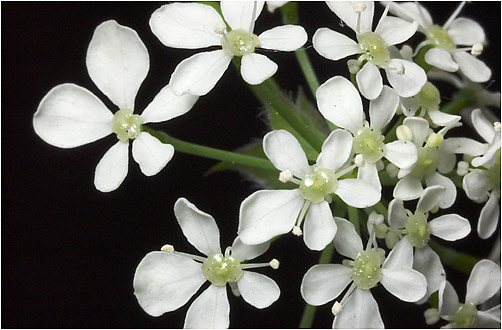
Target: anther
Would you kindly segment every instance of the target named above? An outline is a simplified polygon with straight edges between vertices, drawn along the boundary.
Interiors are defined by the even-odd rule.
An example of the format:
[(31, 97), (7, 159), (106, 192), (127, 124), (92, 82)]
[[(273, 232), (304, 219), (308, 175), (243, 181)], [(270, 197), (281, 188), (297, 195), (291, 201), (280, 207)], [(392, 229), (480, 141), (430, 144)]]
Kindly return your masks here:
[(494, 122), (494, 130), (498, 132), (501, 132), (501, 122)]
[(360, 13), (364, 12), (367, 8), (366, 4), (365, 4), (362, 2), (354, 2), (352, 5), (355, 12), (359, 14)]
[(336, 301), (332, 307), (331, 312), (332, 310), (333, 315), (335, 316), (339, 315), (342, 311), (343, 307), (341, 303), (337, 301)]
[(482, 44), (481, 43), (477, 43), (473, 45), (471, 50), (471, 54), (475, 56), (479, 56), (483, 51), (484, 48)]
[(364, 160), (364, 156), (361, 154), (357, 154), (354, 159), (354, 162), (357, 167), (359, 167), (363, 166), (365, 162)]
[(278, 269), (280, 265), (280, 262), (276, 259), (272, 259), (269, 263), (270, 267), (274, 269)]
[(226, 31), (226, 25), (222, 22), (218, 22), (214, 27), (214, 32), (218, 34), (223, 35)]
[(294, 226), (292, 230), (292, 233), (297, 236), (301, 236), (302, 235), (302, 231), (300, 227), (296, 226)]
[(430, 308), (424, 311), (424, 313), (425, 321), (427, 325), (431, 325), (434, 324), (439, 321), (440, 317), (440, 315), (438, 309), (432, 308)]
[(167, 244), (166, 244), (162, 246), (160, 250), (164, 252), (172, 253), (174, 252), (174, 248), (173, 245)]
[(284, 183), (286, 183), (290, 181), (293, 177), (293, 176), (290, 170), (284, 170), (286, 171), (281, 171), (279, 176), (279, 180)]

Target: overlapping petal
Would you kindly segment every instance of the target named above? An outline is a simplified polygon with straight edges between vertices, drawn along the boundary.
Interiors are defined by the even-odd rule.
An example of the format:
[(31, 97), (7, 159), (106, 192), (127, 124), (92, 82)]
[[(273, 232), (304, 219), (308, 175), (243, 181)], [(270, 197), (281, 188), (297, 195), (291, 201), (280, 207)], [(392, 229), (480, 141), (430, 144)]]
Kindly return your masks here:
[(427, 281), (425, 277), (416, 270), (403, 268), (382, 268), (382, 278), (380, 282), (389, 292), (401, 300), (408, 302), (415, 302), (423, 298), (426, 293), (427, 287)]
[(260, 42), (259, 46), (260, 48), (283, 51), (293, 51), (303, 46), (306, 42), (308, 37), (306, 32), (304, 28), (300, 26), (294, 25), (284, 25), (273, 28), (262, 33), (258, 37)]
[(186, 315), (184, 326), (184, 328), (197, 329), (223, 329), (229, 327), (229, 320), (230, 306), (229, 304), (226, 290), (226, 286), (220, 287), (210, 285), (192, 304), (189, 308)]
[(221, 7), (222, 13), (226, 21), (233, 30), (240, 29), (247, 31), (253, 31), (254, 23), (260, 14), (262, 10), (264, 5), (264, 1), (221, 1)]
[(407, 217), (402, 200), (397, 199), (393, 199), (389, 204), (388, 209), (388, 217), (389, 225), (394, 228), (399, 229), (404, 228), (406, 224), (407, 218)]
[(303, 299), (309, 304), (315, 306), (320, 306), (337, 298), (341, 293), (350, 283), (352, 281), (350, 276), (352, 268), (336, 264), (319, 264), (321, 265), (316, 265), (309, 269), (303, 277), (300, 289)]
[(400, 101), (399, 97), (393, 89), (387, 86), (383, 86), (380, 96), (376, 99), (370, 102), (369, 110), (370, 124), (371, 128), (378, 130), (381, 130), (391, 121), (395, 114), (398, 107)]
[(429, 64), (447, 72), (456, 72), (460, 66), (456, 63), (453, 59), (451, 54), (447, 51), (443, 49), (439, 48), (431, 48), (425, 55), (425, 61)]
[(305, 153), (297, 139), (292, 134), (285, 130), (276, 130), (266, 134), (263, 140), (263, 146), (264, 152), (277, 169), (282, 171), (289, 170), (294, 175), (299, 178), (302, 178), (309, 169), (309, 165)]
[(349, 328), (359, 329), (366, 328), (370, 329), (379, 328), (384, 328), (384, 324), (381, 318), (378, 305), (371, 293), (371, 291), (367, 290), (355, 289), (354, 291), (347, 300), (343, 307), (343, 312), (335, 317), (333, 323), (333, 328), (342, 328), (340, 329)]
[(303, 228), (303, 237), (306, 245), (309, 249), (319, 251), (323, 250), (328, 244), (332, 242), (337, 230), (337, 227), (330, 209), (329, 205), (325, 200), (324, 202), (311, 204), (306, 215), (306, 217)]
[(427, 281), (427, 291), (425, 296), (419, 303), (424, 301), (426, 299), (433, 293), (439, 290), (441, 284), (445, 279), (445, 271), (440, 259), (436, 252), (434, 252), (429, 246), (425, 246), (415, 250), (413, 261), (413, 268), (418, 271), (426, 277)]
[(476, 43), (482, 43), (485, 39), (485, 34), (483, 29), (480, 24), (469, 18), (460, 17), (455, 19), (449, 26), (447, 29), (448, 34), (452, 40), (456, 45), (465, 45), (470, 46)]
[(472, 55), (463, 51), (453, 52), (453, 56), (463, 74), (467, 77), (474, 82), (485, 82), (489, 80), (491, 76), (491, 69), (483, 62)]
[(166, 121), (187, 113), (193, 106), (198, 99), (198, 96), (189, 94), (179, 96), (173, 93), (168, 84), (157, 94), (153, 100), (144, 110), (141, 115), (143, 123), (159, 122)]
[(419, 179), (413, 176), (409, 175), (399, 180), (394, 189), (393, 193), (393, 197), (402, 200), (406, 201), (416, 199), (420, 197), (423, 191), (422, 185)]
[(248, 271), (244, 271), (242, 276), (237, 283), (237, 285), (242, 296), (245, 301), (255, 307), (261, 309), (268, 307), (280, 297), (280, 290), (275, 281), (264, 275), (257, 273)]
[(408, 22), (398, 17), (386, 16), (384, 20), (378, 24), (378, 28), (374, 32), (384, 39), (387, 46), (390, 46), (402, 43), (412, 37), (415, 33), (418, 27), (418, 23), (416, 21)]
[(501, 273), (500, 266), (488, 259), (483, 259), (476, 264), (472, 270), (469, 278), (467, 284), (466, 298), (465, 301), (470, 302), (476, 305), (483, 303), (500, 290), (501, 284)]
[(267, 79), (273, 76), (276, 72), (278, 68), (277, 64), (264, 55), (254, 53), (243, 55), (241, 63), (241, 73), (243, 80), (252, 85), (256, 85), (260, 84)]
[(352, 135), (347, 131), (341, 129), (337, 129), (332, 132), (324, 142), (322, 146), (322, 150), (317, 160), (317, 165), (321, 168), (326, 168), (331, 170), (336, 171), (342, 167), (346, 163), (350, 156), (352, 149), (353, 139)]
[(314, 49), (322, 56), (328, 59), (336, 61), (351, 55), (357, 54), (361, 52), (360, 48), (356, 42), (343, 34), (334, 31), (328, 28), (319, 28), (315, 33), (312, 40)]
[(431, 234), (438, 237), (448, 241), (454, 241), (466, 237), (470, 233), (471, 229), (470, 223), (467, 219), (456, 214), (448, 214), (437, 217), (429, 222), (429, 226)]
[(477, 227), (477, 232), (481, 238), (485, 239), (491, 236), (495, 231), (497, 227), (500, 217), (500, 208), (498, 202), (500, 198), (498, 197), (492, 192), (487, 202), (483, 208), (482, 208)]
[(333, 217), (337, 225), (337, 232), (335, 236), (334, 241), (336, 251), (344, 256), (354, 259), (359, 252), (363, 250), (362, 240), (355, 230), (354, 226), (352, 223), (345, 219), (337, 217)]
[(138, 163), (143, 174), (147, 176), (152, 176), (160, 172), (172, 158), (174, 154), (174, 147), (169, 144), (164, 144), (150, 134), (145, 132), (141, 132), (132, 143), (132, 153), (134, 160)]
[(97, 189), (103, 192), (109, 192), (117, 189), (124, 180), (128, 172), (128, 162), (129, 156), (128, 152), (129, 142), (119, 141), (107, 151), (99, 162), (95, 171), (94, 184)]
[(419, 199), (417, 205), (416, 210), (424, 213), (428, 212), (436, 206), (439, 202), (446, 190), (443, 186), (438, 185), (434, 185), (428, 187), (424, 190), (422, 195)]
[(360, 93), (367, 99), (372, 100), (376, 99), (382, 91), (383, 86), (383, 82), (382, 77), (379, 70), (377, 66), (368, 61), (356, 75), (356, 81), (359, 88)]
[[(388, 64), (385, 70), (387, 78), (390, 84), (401, 97), (410, 97), (418, 94), (427, 81), (427, 77), (425, 71), (421, 67), (414, 63), (406, 60), (396, 59), (391, 59)], [(404, 72), (400, 72), (401, 65), (404, 69)]]
[(399, 168), (409, 168), (415, 165), (417, 161), (418, 157), (417, 150), (416, 146), (410, 141), (404, 141), (399, 140), (386, 144), (386, 149), (385, 156), (388, 160)]
[(448, 208), (452, 206), (456, 199), (457, 193), (457, 189), (455, 185), (451, 179), (445, 176), (438, 173), (438, 172), (434, 172), (426, 176), (425, 179), (427, 186), (439, 185), (444, 187), (446, 189), (444, 193), (439, 201), (439, 207), (443, 209)]
[(372, 30), (372, 26), (374, 13), (374, 2), (370, 1), (361, 1), (361, 3), (365, 5), (366, 9), (361, 13), (360, 24), (360, 28), (358, 32), (357, 27), (358, 14), (355, 11), (352, 3), (348, 1), (327, 1), (326, 3), (331, 10), (346, 24), (354, 31), (361, 34)]
[(245, 260), (251, 260), (261, 255), (267, 251), (270, 246), (270, 242), (265, 242), (261, 244), (253, 245), (245, 245), (238, 236), (234, 241), (232, 245), (232, 255), (237, 257), (241, 262)]

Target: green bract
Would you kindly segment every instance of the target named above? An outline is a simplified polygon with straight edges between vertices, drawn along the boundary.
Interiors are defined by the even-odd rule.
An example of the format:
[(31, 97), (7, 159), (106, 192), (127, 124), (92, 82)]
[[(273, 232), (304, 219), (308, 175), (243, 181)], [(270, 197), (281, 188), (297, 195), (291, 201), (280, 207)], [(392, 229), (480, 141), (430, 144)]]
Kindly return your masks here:
[(477, 311), (476, 306), (472, 303), (468, 303), (464, 304), (459, 304), (458, 308), (453, 316), (452, 323), (451, 321), (452, 328), (475, 328), (477, 319)]
[(455, 44), (447, 32), (441, 27), (437, 25), (432, 25), (428, 27), (427, 26), (426, 31), (427, 39), (432, 42), (434, 46), (447, 50), (452, 50), (456, 48)]
[(426, 215), (423, 212), (417, 211), (414, 214), (408, 217), (405, 227), (408, 234), (408, 239), (411, 245), (417, 248), (425, 247), (430, 239), (430, 231)]
[(116, 134), (118, 139), (123, 142), (127, 141), (129, 139), (135, 139), (141, 131), (142, 119), (139, 115), (134, 115), (132, 109), (121, 109), (115, 113), (112, 120), (111, 127), (112, 131)]
[(417, 150), (418, 155), (418, 159), (414, 168), (410, 174), (420, 179), (424, 177), (425, 175), (434, 173), (436, 171), (439, 160), (439, 151), (437, 147), (431, 147), (433, 148), (427, 147), (418, 147)]
[(381, 159), (385, 154), (386, 148), (384, 142), (384, 137), (379, 130), (375, 130), (371, 128), (367, 127), (362, 127), (358, 129), (354, 135), (353, 146), (355, 152), (363, 155), (365, 161), (369, 163), (374, 163)]
[(376, 286), (377, 283), (381, 280), (382, 274), (381, 266), (382, 264), (382, 259), (376, 251), (372, 250), (366, 250), (358, 253), (354, 260), (351, 273), (351, 278), (359, 289), (368, 290)]
[(226, 257), (221, 254), (213, 254), (209, 255), (203, 263), (201, 267), (204, 277), (214, 285), (217, 286), (225, 286), (227, 282), (237, 282), (241, 278), (243, 273), (242, 268), (240, 263), (237, 259), (232, 256)]
[(358, 44), (360, 49), (366, 56), (367, 60), (376, 65), (380, 65), (387, 64), (390, 59), (390, 54), (385, 43), (384, 39), (377, 34), (369, 31), (362, 34), (357, 35)]
[(259, 40), (257, 35), (248, 32), (242, 29), (237, 29), (231, 31), (227, 33), (223, 36), (221, 41), (224, 52), (232, 56), (236, 55), (241, 56), (255, 52), (255, 47), (259, 46)]
[(421, 107), (428, 109), (435, 110), (439, 108), (440, 100), (440, 94), (437, 88), (430, 82), (426, 82), (426, 83), (422, 88), (418, 94), (413, 97), (416, 103)]
[(331, 169), (316, 168), (311, 171), (306, 173), (300, 185), (299, 190), (302, 197), (306, 200), (308, 200), (314, 203), (319, 203), (323, 201), (326, 195), (333, 193), (337, 187), (338, 183), (335, 173)]

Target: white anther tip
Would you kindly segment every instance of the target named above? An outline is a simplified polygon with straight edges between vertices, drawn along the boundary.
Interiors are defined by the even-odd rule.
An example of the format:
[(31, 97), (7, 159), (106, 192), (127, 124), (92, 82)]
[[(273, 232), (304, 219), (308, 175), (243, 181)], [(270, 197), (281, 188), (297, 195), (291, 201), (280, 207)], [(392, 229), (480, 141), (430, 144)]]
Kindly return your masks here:
[(281, 171), (279, 176), (279, 180), (284, 183), (289, 182), (293, 177), (292, 172), (289, 170), (284, 170), (286, 171)]
[(357, 154), (354, 159), (354, 162), (357, 167), (359, 167), (363, 166), (365, 162), (364, 160), (364, 156), (361, 154)]
[(430, 308), (425, 311), (424, 310), (424, 314), (425, 320), (427, 325), (431, 325), (439, 321), (440, 317), (440, 315), (438, 309), (432, 308)]
[(482, 44), (481, 43), (477, 43), (473, 45), (471, 49), (471, 54), (475, 56), (479, 56), (483, 51), (484, 48)]
[(174, 252), (174, 248), (173, 245), (168, 244), (164, 244), (166, 245), (162, 246), (161, 251), (165, 252), (169, 252), (170, 253)]
[(224, 34), (226, 31), (226, 25), (222, 22), (218, 22), (214, 27), (214, 32), (218, 34)]
[(494, 130), (498, 132), (501, 132), (501, 122), (494, 122)]
[(353, 8), (356, 13), (360, 13), (364, 12), (367, 8), (366, 4), (365, 4), (362, 2), (354, 2), (352, 6), (353, 6)]
[(383, 223), (384, 221), (384, 216), (381, 214), (379, 214), (374, 211), (369, 215), (368, 220), (369, 223), (374, 225), (377, 226)]
[(332, 307), (332, 311), (333, 315), (337, 316), (338, 315), (342, 312), (343, 307), (341, 303), (337, 301), (336, 301)]
[(280, 262), (276, 259), (272, 259), (269, 263), (270, 267), (274, 269), (278, 269), (280, 265)]
[(292, 230), (292, 233), (297, 236), (301, 236), (302, 234), (302, 229), (301, 231), (300, 227), (296, 226), (294, 226)]

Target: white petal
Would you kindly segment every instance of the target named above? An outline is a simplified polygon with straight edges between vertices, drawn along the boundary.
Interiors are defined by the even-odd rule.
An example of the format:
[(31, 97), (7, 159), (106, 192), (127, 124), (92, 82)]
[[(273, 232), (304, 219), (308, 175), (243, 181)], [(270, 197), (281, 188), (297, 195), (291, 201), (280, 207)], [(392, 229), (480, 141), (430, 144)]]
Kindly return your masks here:
[(238, 29), (243, 29), (247, 31), (253, 31), (254, 23), (260, 14), (262, 10), (264, 5), (264, 1), (255, 1), (251, 2), (243, 1), (221, 1), (221, 7), (222, 13), (226, 21), (230, 26), (233, 30)]
[(140, 262), (136, 270), (133, 283), (134, 293), (141, 307), (151, 316), (159, 316), (167, 312), (173, 311), (186, 304), (189, 300), (206, 280), (201, 271), (201, 264), (196, 262), (189, 258), (170, 253), (162, 252), (161, 251), (148, 253)]
[(395, 91), (391, 88), (387, 86), (384, 86), (380, 95), (377, 99), (370, 101), (369, 111), (370, 123), (371, 128), (378, 130), (382, 130), (392, 119), (394, 116), (400, 101), (399, 97)]
[(343, 311), (337, 316), (334, 317), (333, 328), (352, 328), (356, 329), (367, 328), (371, 329), (378, 328), (384, 328), (384, 324), (380, 315), (378, 305), (371, 293), (371, 291), (367, 290), (355, 289), (343, 306)]
[(501, 273), (500, 266), (488, 259), (483, 259), (476, 264), (472, 270), (467, 283), (466, 302), (470, 302), (476, 305), (480, 304), (486, 301), (499, 291), (501, 286)]
[(303, 299), (309, 304), (315, 306), (319, 306), (336, 299), (352, 280), (351, 279), (351, 268), (337, 264), (320, 264), (310, 268), (303, 277), (300, 289)]
[(326, 3), (331, 10), (347, 25), (353, 30), (358, 33), (362, 33), (367, 32), (372, 30), (372, 26), (374, 11), (374, 1), (362, 1), (360, 2), (366, 5), (366, 9), (361, 13), (360, 25), (360, 29), (361, 30), (357, 31), (357, 26), (358, 14), (354, 10), (352, 3), (348, 1), (327, 1)]
[(128, 158), (129, 160), (128, 149), (129, 143), (119, 141), (106, 152), (96, 167), (94, 181), (95, 187), (102, 192), (109, 192), (118, 188), (127, 175), (128, 169)]
[(376, 164), (371, 164), (366, 162), (363, 166), (359, 167), (358, 170), (357, 179), (362, 180), (371, 185), (375, 191), (377, 191), (381, 192), (382, 187), (381, 186), (380, 179), (378, 175), (378, 170)]
[(398, 199), (394, 199), (389, 203), (388, 210), (388, 221), (390, 226), (396, 229), (401, 229), (405, 227), (407, 219), (407, 216), (405, 211), (404, 206), (402, 201)]
[(285, 130), (275, 130), (266, 134), (263, 140), (263, 149), (266, 155), (277, 169), (282, 171), (289, 170), (298, 178), (302, 178), (309, 169), (308, 161), (304, 152), (299, 142), (292, 134)]
[(359, 54), (361, 51), (356, 42), (343, 34), (339, 33), (327, 28), (319, 28), (315, 33), (312, 40), (314, 49), (322, 56), (328, 59), (336, 61), (351, 55), (355, 54)]
[(418, 27), (418, 23), (416, 21), (408, 22), (398, 17), (386, 16), (382, 23), (379, 24), (377, 30), (374, 32), (384, 39), (387, 46), (390, 46), (402, 43), (412, 37), (415, 33)]
[(237, 283), (237, 285), (242, 296), (245, 301), (255, 307), (261, 309), (268, 307), (280, 297), (280, 290), (275, 281), (264, 275), (257, 273), (248, 271), (244, 271), (242, 276)]
[(245, 260), (251, 260), (261, 255), (267, 251), (270, 246), (270, 242), (266, 242), (261, 244), (253, 245), (247, 245), (243, 243), (239, 237), (236, 237), (232, 245), (231, 254), (237, 257), (241, 262)]
[(411, 269), (413, 264), (413, 248), (410, 243), (407, 239), (401, 239), (392, 249), (382, 265), (382, 269)]
[(438, 217), (429, 222), (429, 226), (431, 234), (438, 237), (448, 241), (454, 241), (465, 237), (470, 233), (471, 229), (470, 224), (468, 220), (456, 214), (447, 214)]
[(90, 76), (93, 81), (104, 94), (116, 105), (121, 109), (129, 108), (134, 110), (134, 101), (140, 86), (148, 73), (149, 67), (149, 57), (147, 49), (135, 31), (127, 27), (122, 26), (113, 20), (104, 22), (97, 27), (88, 48), (86, 60), (87, 68)]
[(381, 94), (383, 86), (382, 76), (381, 75), (378, 68), (373, 64), (371, 62), (367, 62), (363, 67), (356, 75), (356, 79), (358, 87), (360, 92), (366, 99), (373, 100), (377, 98)]
[(252, 194), (243, 201), (240, 208), (240, 217), (238, 233), (243, 243), (252, 245), (262, 243), (269, 240), (275, 236), (291, 231), (303, 205), (304, 201), (299, 194), (298, 188), (293, 190), (264, 190), (258, 191)]
[(454, 153), (465, 154), (473, 156), (479, 156), (484, 154), (488, 148), (488, 145), (479, 142), (469, 138), (460, 137), (451, 138), (445, 139), (442, 146), (444, 147), (446, 151), (450, 153)]
[(187, 113), (193, 106), (198, 99), (198, 96), (187, 94), (179, 96), (173, 93), (168, 84), (157, 94), (153, 100), (145, 109), (141, 115), (144, 124), (154, 122), (159, 122), (166, 121)]
[(442, 126), (446, 126), (456, 122), (460, 121), (461, 117), (457, 115), (453, 115), (442, 112), (438, 110), (428, 110), (428, 114), (432, 121), (437, 125)]
[(439, 154), (439, 160), (437, 166), (437, 171), (440, 173), (446, 174), (453, 170), (457, 164), (457, 158), (455, 154), (447, 151), (443, 144), (438, 148)]
[(221, 36), (214, 31), (215, 27), (224, 23), (221, 17), (214, 8), (208, 5), (193, 3), (173, 3), (162, 6), (151, 15), (149, 23), (153, 34), (165, 45), (169, 47), (192, 49), (202, 48), (221, 44)]
[(409, 175), (399, 180), (394, 189), (393, 193), (393, 197), (401, 200), (406, 201), (417, 199), (420, 197), (423, 191), (422, 185), (419, 179), (413, 176)]
[(194, 247), (205, 255), (209, 255), (213, 253), (221, 253), (220, 242), (220, 233), (214, 218), (210, 215), (201, 211), (193, 204), (184, 198), (179, 198), (174, 205), (174, 210), (175, 216), (186, 238)]
[(113, 115), (97, 97), (86, 89), (73, 84), (63, 84), (55, 87), (43, 98), (33, 118), (33, 124), (35, 132), (46, 142), (57, 147), (64, 148), (71, 148), (93, 142), (112, 133), (111, 126)]
[(398, 269), (394, 268), (392, 269), (382, 268), (382, 278), (380, 282), (389, 292), (401, 300), (408, 302), (415, 302), (423, 298), (426, 293), (427, 287), (427, 280), (422, 274), (415, 270), (411, 269)]
[(480, 328), (498, 328), (500, 327), (501, 319), (501, 305), (499, 304), (489, 309), (484, 311), (479, 311), (478, 309), (477, 316), (477, 321), (476, 326)]
[(465, 76), (474, 82), (485, 82), (489, 80), (491, 76), (491, 70), (486, 64), (467, 52), (462, 51), (458, 51), (453, 53), (453, 57), (458, 64), (460, 69)]
[(446, 31), (450, 37), (456, 45), (466, 45), (470, 46), (476, 43), (482, 43), (485, 39), (485, 34), (483, 29), (480, 24), (469, 18), (460, 17), (454, 20), (450, 25)]
[(431, 16), (427, 9), (422, 5), (415, 2), (391, 2), (389, 10), (392, 13), (409, 21), (417, 21), (421, 27), (425, 28), (433, 24), (433, 21)]
[(423, 118), (417, 117), (408, 117), (404, 119), (403, 124), (407, 126), (412, 132), (413, 137), (412, 142), (418, 147), (422, 147), (425, 140), (429, 133), (429, 124), (427, 120)]
[(142, 172), (147, 176), (152, 176), (160, 172), (172, 158), (174, 154), (174, 147), (169, 144), (164, 144), (150, 134), (145, 132), (141, 132), (132, 143), (132, 154), (134, 159), (139, 165)]
[(427, 292), (424, 298), (426, 299), (434, 292), (439, 290), (441, 284), (446, 278), (444, 269), (440, 259), (436, 252), (434, 252), (429, 246), (425, 246), (415, 250), (413, 261), (413, 268), (425, 276), (427, 280)]
[(381, 187), (376, 186), (372, 183), (365, 180), (355, 179), (345, 179), (339, 181), (335, 193), (346, 203), (351, 206), (358, 208), (365, 208), (374, 205), (380, 201), (381, 197)]
[(337, 217), (333, 217), (337, 225), (337, 232), (335, 236), (334, 241), (335, 247), (337, 252), (347, 257), (354, 259), (359, 252), (363, 250), (362, 242), (360, 237), (355, 230), (354, 226), (352, 223), (345, 219)]
[(493, 163), (495, 159), (494, 156), (497, 150), (499, 150), (501, 146), (501, 138), (500, 133), (496, 135), (495, 136), (494, 141), (491, 142), (485, 154), (482, 156), (474, 158), (471, 162), (472, 165), (476, 167), (482, 166), (489, 167), (493, 166)]
[(487, 202), (483, 208), (482, 208), (477, 227), (477, 232), (481, 238), (485, 239), (491, 236), (495, 231), (497, 227), (500, 217), (500, 209), (498, 204), (499, 198), (492, 192)]
[(464, 176), (462, 183), (463, 188), (469, 198), (477, 202), (484, 202), (487, 198), (487, 194), (490, 188), (491, 184), (490, 179), (486, 176), (486, 172), (482, 170), (474, 170)]
[(187, 93), (200, 96), (207, 94), (216, 84), (228, 67), (231, 61), (232, 57), (228, 55), (222, 50), (216, 50), (214, 51), (198, 53), (186, 59), (179, 63), (172, 75), (169, 84), (173, 92), (178, 95)]
[(439, 207), (443, 209), (448, 208), (452, 206), (456, 199), (457, 193), (457, 189), (455, 185), (452, 180), (447, 177), (442, 175), (437, 172), (433, 172), (433, 173), (426, 176), (425, 179), (427, 186), (438, 185), (443, 186), (446, 190), (443, 196), (439, 201)]
[(494, 129), (493, 123), (488, 120), (484, 115), (481, 109), (474, 109), (471, 114), (471, 119), (475, 128), (477, 132), (486, 142), (491, 143), (496, 133)]
[[(425, 72), (421, 67), (414, 63), (406, 60), (396, 59), (391, 59), (388, 64), (385, 71), (390, 84), (401, 97), (410, 97), (418, 94), (427, 80), (427, 76)], [(404, 73), (398, 74), (395, 70), (389, 68), (397, 68), (402, 65), (404, 68)]]
[(437, 205), (438, 205), (439, 201), (442, 197), (446, 190), (443, 186), (438, 185), (434, 185), (428, 187), (424, 190), (422, 195), (419, 199), (417, 205), (416, 210), (424, 213), (428, 212)]
[(276, 72), (278, 68), (278, 65), (265, 56), (257, 53), (243, 55), (241, 63), (241, 73), (243, 80), (252, 85), (256, 85), (260, 84), (267, 79), (273, 76)]
[(316, 94), (318, 108), (322, 115), (328, 120), (337, 126), (347, 129), (353, 133), (363, 125), (363, 111), (362, 102), (358, 92), (351, 82), (341, 76), (335, 76), (324, 83), (317, 89)]
[(414, 166), (417, 161), (418, 157), (416, 145), (409, 141), (404, 141), (398, 140), (393, 142), (386, 144), (385, 158), (389, 159), (388, 160), (399, 168), (409, 168)]
[(429, 64), (438, 68), (445, 71), (452, 72), (456, 72), (459, 67), (457, 63), (453, 60), (451, 54), (447, 51), (443, 49), (439, 48), (431, 48), (425, 55), (425, 61)]
[(184, 328), (197, 329), (225, 329), (229, 327), (229, 319), (230, 307), (226, 290), (226, 286), (220, 287), (210, 285), (192, 304), (189, 308), (186, 315), (184, 326)]
[(322, 168), (330, 169), (336, 172), (336, 171), (342, 167), (349, 158), (352, 150), (353, 138), (351, 133), (342, 129), (337, 129), (332, 132), (324, 142), (322, 146), (322, 151), (319, 155), (317, 161), (317, 165)]
[(337, 231), (337, 227), (330, 209), (329, 204), (325, 201), (320, 203), (312, 204), (311, 205), (308, 210), (303, 228), (303, 237), (306, 245), (309, 249), (319, 251), (323, 250), (328, 244), (332, 242)]
[(308, 37), (306, 32), (304, 28), (300, 26), (294, 25), (281, 25), (261, 33), (258, 37), (260, 43), (259, 46), (260, 48), (283, 51), (293, 51), (303, 46), (306, 42)]
[(459, 301), (457, 293), (453, 287), (448, 281), (441, 282), (440, 288), (438, 294), (439, 302), (438, 307), (439, 305), (439, 311), (441, 316), (448, 316), (453, 315), (458, 307)]

